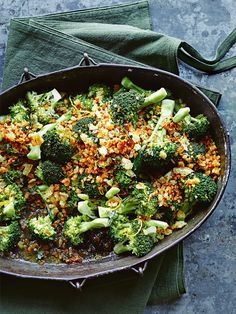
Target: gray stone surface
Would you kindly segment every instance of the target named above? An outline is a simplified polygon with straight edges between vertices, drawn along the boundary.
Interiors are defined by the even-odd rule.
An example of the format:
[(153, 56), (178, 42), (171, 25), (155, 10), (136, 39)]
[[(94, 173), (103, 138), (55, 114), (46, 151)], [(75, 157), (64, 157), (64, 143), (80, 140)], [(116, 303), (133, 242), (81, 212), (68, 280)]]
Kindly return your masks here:
[[(235, 189), (236, 175), (236, 91), (236, 69), (220, 74), (210, 76), (192, 70), (181, 64), (180, 65), (182, 77), (213, 89), (217, 89), (223, 94), (219, 109), (230, 133), (232, 142), (232, 169), (230, 179), (224, 197), (215, 211), (206, 223), (185, 241), (185, 266), (187, 293), (181, 298), (175, 302), (159, 306), (146, 307), (145, 314), (171, 313), (179, 313), (196, 314), (200, 313), (231, 314), (236, 313), (236, 216), (235, 212), (236, 206), (236, 193)], [(206, 57), (212, 58), (218, 45), (235, 26), (236, 16), (236, 9), (235, 0), (150, 0), (150, 8), (154, 30), (173, 36), (181, 38), (191, 44)], [(103, 5), (132, 2), (131, 0), (95, 0), (91, 1), (59, 0), (0, 0), (0, 83), (2, 78), (5, 46), (6, 45), (9, 20), (13, 17), (38, 15)], [(227, 55), (236, 55), (236, 46)]]

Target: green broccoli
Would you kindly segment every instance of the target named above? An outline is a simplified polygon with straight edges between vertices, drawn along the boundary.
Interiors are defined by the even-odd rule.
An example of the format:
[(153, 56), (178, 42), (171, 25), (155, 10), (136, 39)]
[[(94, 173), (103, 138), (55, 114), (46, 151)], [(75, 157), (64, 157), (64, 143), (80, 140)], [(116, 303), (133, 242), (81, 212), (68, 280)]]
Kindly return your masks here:
[(74, 216), (76, 217), (71, 217), (65, 222), (64, 229), (63, 233), (66, 238), (70, 241), (72, 245), (78, 245), (83, 242), (83, 238), (81, 235), (86, 232), (90, 230), (101, 228), (105, 228), (109, 226), (109, 219), (107, 218), (97, 218), (93, 220), (89, 221), (84, 221), (84, 216)]
[(121, 242), (116, 244), (113, 249), (116, 254), (121, 254), (126, 252), (130, 252), (135, 255), (139, 257), (145, 256), (147, 254), (153, 249), (155, 243), (152, 237), (148, 235), (139, 234), (132, 238), (131, 238), (129, 242), (127, 243), (123, 243)]
[(97, 98), (101, 100), (106, 101), (110, 100), (112, 96), (112, 91), (110, 87), (104, 84), (98, 83), (90, 86), (88, 90), (88, 97)]
[(71, 117), (71, 113), (70, 111), (68, 112), (57, 119), (55, 123), (48, 124), (43, 126), (42, 129), (37, 132), (30, 134), (31, 140), (30, 148), (30, 152), (27, 155), (28, 158), (32, 160), (40, 160), (41, 158), (41, 146), (44, 141), (43, 137), (48, 131), (52, 131), (55, 128), (62, 122), (69, 120)]
[(29, 119), (29, 108), (27, 108), (27, 106), (25, 102), (20, 100), (16, 104), (12, 105), (9, 109), (10, 109), (10, 113), (11, 121), (14, 122), (22, 122), (26, 120), (27, 122)]
[(15, 183), (17, 183), (17, 185), (22, 186), (24, 185), (24, 176), (22, 172), (23, 171), (13, 169), (11, 169), (6, 172), (6, 173), (3, 174), (3, 178), (6, 184), (9, 185)]
[(189, 215), (190, 215), (195, 206), (199, 204), (207, 204), (213, 201), (218, 189), (217, 184), (211, 177), (201, 172), (194, 172), (191, 168), (185, 167), (180, 168), (174, 168), (163, 177), (171, 181), (173, 177), (176, 173), (178, 176), (177, 182), (175, 176), (174, 180), (176, 183), (176, 187), (181, 191), (183, 195), (181, 200), (177, 202), (171, 199), (169, 203), (169, 209), (166, 209), (164, 213), (165, 218), (173, 224), (174, 219), (185, 221), (183, 220)]
[(29, 101), (29, 105), (31, 112), (31, 116), (36, 117), (36, 120), (41, 123), (45, 125), (50, 123), (56, 119), (58, 119), (58, 116), (55, 111), (56, 106), (61, 97), (60, 93), (55, 89), (52, 90), (46, 93), (40, 94), (35, 93), (37, 92), (28, 92), (26, 96), (28, 101)]
[(115, 173), (115, 177), (114, 179), (118, 184), (121, 189), (126, 189), (130, 187), (132, 182), (132, 181), (131, 177), (128, 176), (124, 170), (119, 170)]
[(43, 216), (36, 217), (29, 219), (28, 225), (30, 230), (34, 235), (35, 236), (42, 240), (46, 240), (46, 241), (54, 239), (56, 235), (56, 231), (52, 225), (52, 223), (51, 219), (48, 214), (47, 216), (41, 217)]
[(69, 211), (73, 211), (73, 210), (77, 209), (78, 202), (81, 201), (81, 200), (78, 195), (74, 190), (71, 190), (69, 194), (69, 197), (67, 201), (67, 209), (68, 207)]
[(110, 232), (115, 242), (118, 242), (113, 249), (116, 254), (120, 254), (126, 252), (130, 252), (135, 255), (139, 257), (143, 256), (147, 254), (151, 251), (155, 244), (158, 240), (160, 236), (158, 232), (158, 228), (164, 230), (169, 226), (166, 222), (152, 219), (143, 221), (139, 219), (130, 220), (122, 215), (120, 219), (116, 214), (114, 217), (114, 223), (111, 218)]
[(13, 183), (13, 184), (8, 185), (1, 188), (0, 203), (0, 219), (5, 220), (10, 220), (19, 218), (20, 213), (23, 209), (25, 206), (26, 200), (22, 192), (17, 184)]
[(133, 83), (128, 77), (124, 77), (121, 82), (121, 84), (125, 89), (130, 90), (135, 90), (137, 93), (144, 94), (144, 95), (148, 93), (150, 94), (153, 92), (148, 91)]
[(124, 215), (131, 214), (135, 214), (148, 217), (151, 217), (155, 215), (158, 209), (157, 198), (153, 196), (153, 188), (151, 184), (147, 183), (139, 182), (134, 188), (127, 197), (121, 200), (120, 204), (114, 208), (110, 207), (105, 207), (99, 206), (98, 211), (99, 209), (99, 217), (111, 217), (115, 213)]
[(100, 188), (99, 187), (98, 183), (94, 182), (93, 178), (90, 178), (90, 176), (85, 174), (84, 174), (78, 177), (78, 188), (83, 192), (81, 193), (86, 194), (92, 199), (96, 199), (101, 197), (101, 194), (98, 188)]
[(201, 114), (200, 114), (195, 117), (195, 118), (190, 115), (188, 115), (184, 118), (183, 123), (183, 132), (188, 135), (191, 139), (197, 139), (201, 138), (206, 135), (207, 132), (209, 128), (210, 123), (208, 119), (205, 115)]
[(43, 142), (41, 145), (41, 156), (43, 160), (50, 160), (57, 163), (64, 165), (66, 163), (70, 161), (73, 155), (73, 150), (72, 146), (69, 141), (62, 140), (59, 135), (54, 128), (52, 131), (48, 131), (43, 137)]
[(183, 159), (189, 159), (194, 162), (198, 160), (200, 158), (205, 155), (206, 151), (206, 148), (204, 144), (195, 142), (189, 142), (186, 149), (181, 153)]
[(129, 219), (127, 216), (118, 214), (119, 213), (113, 213), (113, 214), (110, 218), (110, 224), (109, 231), (110, 235), (112, 238), (116, 243), (120, 242), (124, 242), (130, 239), (131, 237), (136, 235), (140, 230), (142, 226), (142, 221), (138, 219)]
[(133, 89), (122, 93), (118, 93), (113, 96), (113, 100), (110, 107), (110, 111), (114, 122), (122, 125), (128, 122), (132, 123), (134, 127), (135, 127), (139, 119), (139, 112), (143, 109), (152, 104), (157, 103), (164, 99), (167, 94), (165, 89), (161, 87), (161, 89), (151, 94), (146, 97)]
[(94, 135), (89, 128), (90, 124), (96, 125), (96, 118), (91, 116), (88, 117), (84, 117), (78, 120), (76, 124), (73, 126), (73, 130), (74, 132), (80, 134), (78, 135), (84, 134), (88, 135), (90, 137), (94, 137)]
[(193, 205), (197, 203), (210, 203), (214, 198), (216, 194), (218, 189), (217, 184), (211, 177), (204, 174), (205, 173), (197, 172), (193, 172), (184, 178), (183, 181), (184, 199), (189, 201)]
[(11, 222), (11, 224), (6, 226), (0, 226), (0, 251), (3, 252), (7, 252), (11, 249), (16, 245), (20, 238), (20, 226), (18, 222), (14, 221), (15, 222)]
[(138, 205), (135, 211), (136, 215), (141, 215), (149, 217), (151, 217), (155, 215), (158, 209), (158, 204), (157, 199), (153, 194), (154, 190), (152, 185), (149, 183), (145, 183), (141, 182), (137, 184), (136, 185), (131, 193), (131, 200), (133, 199)]
[(94, 102), (93, 98), (88, 98), (88, 95), (86, 94), (79, 94), (75, 96), (72, 99), (74, 103), (79, 102), (80, 104), (80, 106), (82, 110), (86, 110), (91, 111), (95, 103)]
[(161, 108), (161, 113), (157, 123), (151, 135), (146, 144), (139, 150), (138, 155), (134, 161), (134, 171), (137, 175), (141, 172), (145, 172), (149, 168), (157, 170), (163, 169), (170, 164), (174, 162), (175, 157), (179, 144), (171, 141), (167, 135), (166, 131), (163, 127), (163, 122), (170, 118), (172, 116), (175, 104), (174, 100), (166, 99), (162, 101)]
[(64, 174), (63, 169), (61, 165), (56, 163), (49, 160), (47, 160), (43, 162), (40, 162), (36, 169), (35, 173), (37, 177), (48, 185), (54, 184), (59, 182), (63, 177), (64, 179)]
[(148, 144), (146, 148), (143, 150), (142, 155), (142, 159), (143, 167), (151, 168), (157, 170), (158, 170), (162, 169), (166, 167), (170, 164), (175, 162), (176, 153), (179, 146), (178, 143), (174, 143), (160, 135), (155, 143)]
[[(172, 120), (174, 121), (172, 122), (178, 123), (183, 120), (185, 119), (185, 117), (189, 115), (190, 109), (189, 107), (180, 107), (179, 109), (174, 116)], [(175, 108), (176, 110), (176, 106), (179, 104), (177, 103), (176, 102), (174, 110)]]
[(89, 199), (85, 200), (80, 200), (77, 204), (77, 208), (79, 212), (83, 215), (88, 216), (88, 217), (93, 219), (96, 218), (95, 211), (97, 210), (97, 206), (96, 202), (93, 201)]

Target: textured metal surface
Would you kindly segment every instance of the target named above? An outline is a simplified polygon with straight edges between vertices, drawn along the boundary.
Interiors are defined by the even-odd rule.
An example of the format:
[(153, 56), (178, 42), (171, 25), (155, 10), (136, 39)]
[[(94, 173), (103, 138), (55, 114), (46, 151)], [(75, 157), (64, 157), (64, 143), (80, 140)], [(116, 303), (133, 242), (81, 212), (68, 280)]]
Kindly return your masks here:
[[(236, 83), (236, 69), (219, 74), (210, 76), (190, 69), (180, 63), (181, 76), (191, 81), (213, 89), (218, 89), (223, 95), (219, 109), (222, 116), (230, 133), (232, 146), (232, 168), (230, 178), (224, 196), (211, 217), (200, 228), (184, 241), (185, 269), (187, 292), (182, 298), (165, 305), (153, 306), (147, 306), (145, 314), (180, 314), (184, 313), (191, 314), (207, 313), (211, 314), (234, 313), (236, 306), (235, 290), (236, 282), (236, 216), (235, 212), (236, 206), (236, 191), (235, 187), (236, 173), (236, 112), (235, 105), (236, 93), (235, 89)], [(182, 38), (199, 50), (206, 57), (212, 58), (217, 46), (235, 26), (236, 14), (235, 0), (149, 0), (154, 30), (172, 36)], [(137, 0), (45, 0), (43, 6), (41, 0), (0, 0), (0, 83), (2, 79), (4, 56), (10, 17), (29, 16), (74, 10), (94, 6), (101, 6), (118, 3), (133, 2)], [(228, 56), (236, 55), (236, 47), (229, 52)]]
[[(221, 155), (222, 172), (218, 187), (218, 192), (214, 200), (210, 206), (198, 210), (194, 216), (188, 221), (188, 225), (184, 228), (175, 232), (158, 243), (152, 251), (144, 257), (138, 258), (133, 256), (119, 257), (113, 255), (103, 258), (97, 262), (95, 258), (84, 261), (82, 265), (46, 264), (40, 265), (23, 261), (0, 258), (0, 272), (17, 275), (23, 277), (63, 280), (74, 280), (88, 278), (124, 269), (131, 268), (141, 275), (146, 267), (139, 265), (162, 253), (188, 236), (193, 232), (211, 215), (222, 196), (227, 183), (230, 169), (230, 146), (227, 132), (225, 128), (222, 120), (216, 108), (203, 93), (191, 84), (175, 75), (164, 71), (137, 67), (103, 64), (88, 66), (80, 66), (54, 72), (50, 74), (42, 75), (36, 77), (10, 88), (0, 95), (0, 112), (6, 112), (9, 105), (25, 95), (26, 91), (31, 90), (38, 92), (50, 90), (53, 88), (69, 92), (73, 90), (80, 91), (87, 89), (92, 83), (101, 82), (110, 85), (118, 84), (124, 76), (129, 76), (131, 80), (147, 89), (155, 89), (156, 86), (161, 86), (172, 91), (174, 98), (180, 98), (189, 105), (193, 114), (204, 113), (208, 118), (212, 126), (212, 134)], [(76, 77), (83, 77), (83, 81), (77, 82)], [(87, 65), (89, 59), (86, 54), (85, 59)]]

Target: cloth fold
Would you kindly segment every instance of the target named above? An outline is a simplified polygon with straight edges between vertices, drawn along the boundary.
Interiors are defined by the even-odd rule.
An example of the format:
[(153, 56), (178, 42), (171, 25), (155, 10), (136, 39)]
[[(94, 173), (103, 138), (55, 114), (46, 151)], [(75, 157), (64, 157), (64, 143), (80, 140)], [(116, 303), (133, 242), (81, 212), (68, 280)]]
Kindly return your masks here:
[[(190, 46), (179, 39), (157, 33), (151, 30), (151, 23), (147, 1), (141, 1), (136, 3), (100, 8), (96, 8), (29, 18), (16, 18), (11, 21), (6, 53), (3, 87), (5, 89), (17, 83), (25, 66), (37, 75), (79, 64), (84, 52), (99, 63), (114, 63), (156, 67), (178, 74), (178, 58), (190, 65), (208, 72), (220, 71), (235, 66), (234, 59), (227, 61), (226, 67), (220, 60), (235, 41), (234, 33), (224, 45), (220, 47), (217, 57), (212, 64), (203, 58)], [(165, 253), (151, 260), (142, 278), (130, 270), (125, 271), (89, 280), (82, 292), (76, 291), (66, 283), (15, 278), (3, 275), (0, 278), (0, 313), (69, 313), (73, 311), (79, 313), (105, 313), (124, 314), (143, 313), (146, 304), (157, 304), (170, 301), (178, 297), (185, 292), (183, 265), (183, 247), (181, 243)], [(202, 90), (216, 105), (219, 101), (220, 93), (208, 90), (205, 86)], [(198, 64), (207, 64), (206, 69)]]

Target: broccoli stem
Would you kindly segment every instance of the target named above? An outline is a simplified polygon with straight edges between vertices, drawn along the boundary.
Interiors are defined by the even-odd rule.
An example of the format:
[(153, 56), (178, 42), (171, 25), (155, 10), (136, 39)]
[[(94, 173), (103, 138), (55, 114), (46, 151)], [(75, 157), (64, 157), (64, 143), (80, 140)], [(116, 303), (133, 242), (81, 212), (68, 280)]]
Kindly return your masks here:
[(117, 255), (127, 252), (131, 251), (130, 250), (130, 247), (127, 245), (122, 244), (124, 243), (118, 243), (114, 246), (113, 250)]
[(116, 187), (112, 187), (106, 192), (105, 197), (109, 199), (111, 198), (120, 192), (120, 189)]
[(155, 227), (163, 229), (165, 229), (169, 226), (168, 223), (167, 223), (163, 221), (151, 219), (152, 220), (150, 220), (145, 223), (147, 227)]
[[(162, 88), (158, 90), (145, 98), (144, 102), (142, 106), (140, 106), (140, 110), (151, 104), (157, 103), (158, 102), (164, 99), (167, 95), (166, 89)], [(145, 94), (147, 91), (133, 83), (128, 77), (124, 77), (121, 82), (122, 85), (127, 89), (132, 89), (141, 94)]]
[(173, 120), (176, 124), (177, 123), (181, 121), (189, 114), (190, 110), (190, 108), (188, 107), (183, 108), (179, 109), (177, 113), (174, 115)]
[(10, 203), (5, 206), (3, 210), (3, 215), (8, 219), (12, 219), (10, 218), (14, 217), (16, 212), (15, 211), (14, 202), (14, 198), (10, 198)]
[(89, 205), (89, 200), (86, 200), (78, 202), (77, 208), (80, 213), (89, 217), (93, 219), (93, 218), (97, 217), (96, 216)]
[(109, 219), (107, 218), (97, 218), (93, 220), (88, 222), (82, 222), (79, 227), (80, 233), (80, 234), (92, 229), (107, 227), (109, 226)]
[(147, 92), (144, 89), (138, 86), (131, 81), (128, 77), (124, 77), (121, 82), (121, 85), (127, 89), (132, 89), (136, 91), (141, 94)]
[(98, 213), (100, 218), (107, 218), (113, 215), (115, 211), (115, 209), (110, 207), (108, 207), (98, 206)]
[(160, 88), (160, 89), (150, 95), (146, 97), (145, 98), (144, 103), (141, 107), (140, 109), (141, 109), (151, 104), (153, 104), (159, 102), (164, 99), (167, 95), (167, 93), (165, 89), (164, 88)]
[(36, 145), (36, 146), (31, 145), (30, 147), (30, 151), (27, 155), (28, 159), (33, 160), (40, 160), (41, 158), (41, 154), (40, 145)]
[(148, 142), (152, 142), (155, 135), (159, 128), (160, 129), (162, 125), (162, 124), (166, 118), (167, 118), (173, 115), (173, 113), (175, 105), (175, 101), (170, 99), (165, 99), (162, 101), (161, 108), (161, 114), (159, 119), (148, 141)]

